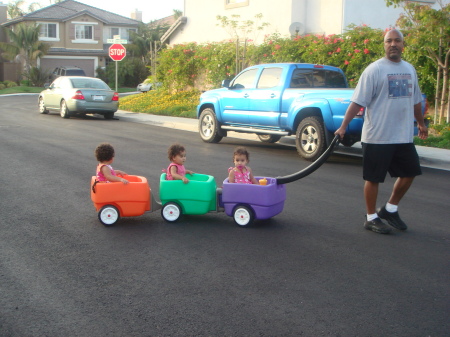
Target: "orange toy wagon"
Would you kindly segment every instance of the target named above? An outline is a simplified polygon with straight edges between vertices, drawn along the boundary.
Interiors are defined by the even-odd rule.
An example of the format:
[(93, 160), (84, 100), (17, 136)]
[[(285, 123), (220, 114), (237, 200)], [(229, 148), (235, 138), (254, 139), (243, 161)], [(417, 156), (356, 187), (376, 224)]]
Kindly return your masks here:
[(155, 201), (146, 178), (142, 176), (128, 175), (124, 177), (130, 182), (125, 185), (121, 182), (96, 182), (96, 177), (92, 175), (91, 182), (91, 198), (97, 211), (100, 222), (106, 226), (111, 226), (117, 222), (121, 216), (126, 217), (130, 217), (143, 215), (146, 211), (154, 211), (160, 209), (161, 205)]

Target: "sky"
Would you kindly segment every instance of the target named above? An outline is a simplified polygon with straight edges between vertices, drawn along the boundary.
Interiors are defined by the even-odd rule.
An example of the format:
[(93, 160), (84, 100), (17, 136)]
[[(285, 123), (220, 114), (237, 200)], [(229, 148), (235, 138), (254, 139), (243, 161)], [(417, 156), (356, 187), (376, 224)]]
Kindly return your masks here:
[[(126, 17), (130, 17), (130, 14), (137, 9), (142, 12), (143, 18), (143, 22), (145, 23), (172, 15), (174, 9), (184, 11), (184, 0), (105, 0), (101, 1), (97, 0), (76, 0), (76, 1), (95, 7), (109, 11)], [(38, 2), (44, 7), (50, 5), (50, 0), (26, 0), (27, 5), (32, 2)], [(10, 1), (2, 0), (5, 5)]]

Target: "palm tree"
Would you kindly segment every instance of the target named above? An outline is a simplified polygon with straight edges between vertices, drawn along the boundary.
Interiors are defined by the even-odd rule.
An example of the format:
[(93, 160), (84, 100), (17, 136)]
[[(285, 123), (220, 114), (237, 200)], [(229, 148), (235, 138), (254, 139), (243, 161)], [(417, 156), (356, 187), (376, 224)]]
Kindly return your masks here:
[(8, 59), (23, 62), (25, 72), (29, 72), (32, 64), (37, 58), (43, 56), (48, 52), (50, 45), (39, 40), (40, 26), (36, 24), (29, 24), (21, 23), (14, 27), (14, 30), (7, 28), (5, 30), (10, 42), (0, 42), (0, 47), (4, 52), (3, 56)]

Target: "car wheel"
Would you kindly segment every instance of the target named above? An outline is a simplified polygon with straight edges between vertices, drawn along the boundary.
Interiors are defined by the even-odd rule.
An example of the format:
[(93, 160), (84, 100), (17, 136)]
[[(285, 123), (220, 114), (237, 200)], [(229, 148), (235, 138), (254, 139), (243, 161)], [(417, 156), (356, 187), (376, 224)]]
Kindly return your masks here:
[(323, 123), (316, 117), (308, 117), (303, 119), (298, 126), (296, 134), (296, 145), (297, 151), (301, 157), (307, 160), (311, 161), (315, 161), (326, 149), (325, 133)]
[(106, 112), (108, 113), (104, 113), (104, 118), (110, 120), (108, 119), (113, 119), (114, 117), (114, 112)]
[(180, 217), (182, 213), (181, 209), (179, 205), (173, 202), (168, 202), (162, 207), (161, 212), (162, 217), (168, 222), (176, 222)]
[(241, 205), (237, 205), (233, 212), (233, 217), (235, 222), (238, 226), (243, 227), (249, 226), (253, 223), (254, 219), (254, 215), (252, 209), (249, 207)]
[(44, 100), (41, 96), (39, 99), (38, 107), (39, 105), (39, 113), (42, 114), (48, 114), (49, 110), (47, 110), (45, 106)]
[(209, 108), (205, 108), (202, 112), (200, 116), (199, 123), (199, 130), (200, 136), (204, 142), (213, 143), (221, 142), (220, 141), (223, 137), (219, 133), (219, 124), (217, 120), (216, 116), (213, 110)]
[(262, 142), (267, 143), (274, 143), (280, 140), (281, 138), (281, 136), (269, 134), (258, 134), (258, 137)]
[(60, 106), (60, 114), (62, 118), (66, 118), (66, 119), (70, 117), (70, 113), (66, 103), (64, 100), (62, 100)]
[(115, 224), (120, 218), (120, 214), (118, 210), (115, 206), (110, 205), (106, 205), (101, 208), (101, 209), (98, 214), (98, 217), (101, 223), (106, 226), (111, 226)]

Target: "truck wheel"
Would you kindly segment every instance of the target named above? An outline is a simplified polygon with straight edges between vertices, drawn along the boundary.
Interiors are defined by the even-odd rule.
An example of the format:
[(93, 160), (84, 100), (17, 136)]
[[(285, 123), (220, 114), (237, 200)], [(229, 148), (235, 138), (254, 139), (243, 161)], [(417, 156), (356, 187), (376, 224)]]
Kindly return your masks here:
[(168, 202), (162, 207), (161, 212), (162, 217), (168, 222), (176, 222), (180, 217), (182, 213), (181, 209), (178, 204), (177, 204), (173, 202)]
[(120, 218), (120, 214), (118, 210), (115, 206), (110, 205), (106, 205), (101, 208), (101, 209), (98, 214), (98, 217), (101, 223), (106, 226), (111, 226), (115, 224)]
[(204, 142), (213, 143), (221, 142), (220, 141), (223, 137), (219, 133), (219, 125), (216, 116), (214, 112), (211, 108), (207, 108), (202, 111), (200, 116), (199, 123), (199, 130), (200, 136)]
[(315, 161), (326, 149), (326, 145), (324, 127), (320, 120), (316, 117), (307, 117), (302, 120), (298, 126), (296, 133), (296, 147), (298, 152), (300, 156), (307, 160), (311, 161)]
[(254, 215), (252, 210), (248, 207), (243, 205), (237, 205), (233, 212), (233, 217), (235, 222), (238, 226), (243, 227), (249, 226), (253, 223), (254, 219)]
[(280, 140), (281, 138), (281, 136), (269, 134), (258, 134), (258, 137), (262, 142), (267, 143), (274, 143)]

